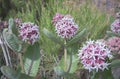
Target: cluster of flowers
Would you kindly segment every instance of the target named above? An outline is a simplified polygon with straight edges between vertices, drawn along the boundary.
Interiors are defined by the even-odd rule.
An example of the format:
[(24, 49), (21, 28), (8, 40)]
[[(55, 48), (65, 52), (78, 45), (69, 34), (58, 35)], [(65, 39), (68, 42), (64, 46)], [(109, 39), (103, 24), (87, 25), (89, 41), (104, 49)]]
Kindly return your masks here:
[[(84, 68), (90, 70), (88, 71), (97, 70), (95, 71), (107, 69), (107, 66), (110, 64), (106, 62), (106, 58), (111, 58), (112, 56), (111, 52), (114, 52), (115, 51), (119, 53), (120, 51), (120, 37), (114, 36), (110, 38), (106, 41), (105, 40), (105, 44), (104, 42), (96, 41), (91, 41), (91, 40), (87, 42), (86, 43), (80, 51), (79, 49), (79, 55), (78, 53), (79, 59), (80, 59), (82, 64), (83, 64)], [(111, 25), (111, 30), (113, 33), (120, 34), (120, 13), (117, 13), (117, 18)]]
[(39, 40), (39, 26), (38, 26), (35, 24), (30, 22), (26, 22), (22, 23), (22, 20), (18, 19), (15, 20), (16, 23), (19, 27), (19, 35), (22, 40), (22, 41), (26, 42), (30, 44), (33, 44)]
[(89, 70), (89, 72), (94, 70), (98, 71), (99, 70), (103, 70), (108, 68), (106, 67), (110, 64), (106, 62), (106, 58), (111, 58), (112, 57), (111, 52), (103, 42), (99, 41), (92, 41), (90, 40), (85, 43), (87, 44), (83, 46), (82, 49), (81, 48), (78, 52), (80, 53), (78, 55), (80, 60), (81, 60), (82, 65), (83, 63), (84, 68)]
[(120, 37), (118, 37), (114, 36), (114, 37), (109, 38), (106, 43), (111, 50), (111, 51), (115, 52), (113, 51), (118, 52), (119, 52), (120, 48)]
[(73, 37), (77, 32), (78, 28), (78, 26), (75, 22), (73, 18), (69, 15), (64, 15), (57, 13), (53, 18), (53, 23), (55, 26), (56, 33), (59, 35), (57, 36), (61, 36), (60, 37), (65, 39)]
[[(89, 70), (90, 71), (97, 70), (95, 71), (102, 70), (107, 69), (107, 68), (109, 64), (109, 63), (106, 62), (106, 58), (112, 58), (111, 52), (104, 43), (100, 41), (92, 41), (90, 40), (86, 42), (86, 46), (85, 44), (78, 52), (80, 53), (78, 55), (80, 60), (81, 60), (82, 65), (83, 63), (84, 68)], [(56, 33), (61, 37), (64, 38), (64, 39), (73, 37), (76, 33), (78, 29), (78, 25), (75, 23), (73, 18), (69, 15), (64, 15), (57, 13), (53, 18), (53, 23), (55, 26)]]
[(0, 19), (0, 30), (2, 30), (7, 27), (8, 27), (8, 25), (7, 21), (1, 21)]
[(120, 33), (120, 19), (116, 19), (111, 25), (111, 30), (116, 33)]
[(120, 13), (119, 11), (116, 15), (116, 19), (117, 18), (111, 25), (111, 31), (114, 33), (118, 34), (118, 36), (114, 36), (108, 39), (106, 43), (107, 43), (108, 47), (114, 52), (119, 52), (120, 50), (120, 37), (118, 37), (120, 33)]

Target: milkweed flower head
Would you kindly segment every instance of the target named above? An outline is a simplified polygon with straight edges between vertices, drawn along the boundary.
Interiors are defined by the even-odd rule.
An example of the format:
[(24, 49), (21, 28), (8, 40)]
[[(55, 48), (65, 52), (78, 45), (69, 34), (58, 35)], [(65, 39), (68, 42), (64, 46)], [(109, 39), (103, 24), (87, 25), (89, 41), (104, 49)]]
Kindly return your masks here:
[(119, 12), (117, 13), (116, 14), (116, 18), (120, 19), (120, 12)]
[(78, 26), (75, 22), (73, 18), (69, 15), (65, 15), (64, 17), (56, 22), (55, 27), (56, 32), (58, 35), (59, 36), (62, 38), (67, 39), (71, 38), (72, 37), (77, 33), (78, 27)]
[(120, 19), (116, 19), (111, 25), (111, 30), (116, 33), (120, 33)]
[(22, 19), (18, 18), (17, 18), (14, 20), (17, 26), (21, 25), (22, 23)]
[(8, 27), (8, 22), (6, 21), (1, 21), (0, 19), (0, 30), (4, 30), (3, 29)]
[(26, 42), (30, 44), (33, 44), (39, 40), (39, 26), (36, 25), (36, 24), (29, 22), (24, 22), (26, 23), (22, 23), (19, 27), (19, 35), (22, 40), (22, 41)]
[(65, 15), (58, 13), (57, 12), (55, 16), (54, 16), (52, 21), (54, 25), (65, 16)]
[(108, 69), (107, 66), (111, 63), (107, 63), (106, 60), (106, 58), (112, 58), (111, 52), (106, 46), (103, 42), (99, 41), (96, 41), (92, 40), (94, 41), (88, 40), (90, 41), (87, 41), (85, 45), (78, 51), (80, 53), (78, 55), (80, 60), (81, 60), (82, 65), (83, 63), (84, 68), (89, 70), (89, 72), (93, 71), (94, 69), (96, 71), (101, 70)]
[(109, 38), (106, 42), (106, 43), (111, 50), (112, 51), (114, 51), (119, 52), (120, 48), (120, 37), (113, 37)]

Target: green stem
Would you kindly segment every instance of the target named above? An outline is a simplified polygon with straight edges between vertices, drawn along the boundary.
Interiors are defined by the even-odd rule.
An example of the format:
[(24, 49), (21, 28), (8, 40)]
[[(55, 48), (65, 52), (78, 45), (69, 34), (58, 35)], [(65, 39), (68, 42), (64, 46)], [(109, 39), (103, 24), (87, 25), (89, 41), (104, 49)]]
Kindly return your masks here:
[(25, 73), (24, 65), (22, 55), (21, 53), (18, 54), (20, 61), (20, 65), (22, 69), (22, 72)]
[(8, 59), (10, 68), (11, 67), (12, 69), (12, 64), (10, 55), (7, 45), (6, 46), (5, 42), (3, 42), (6, 52)]
[(103, 71), (99, 71), (99, 79), (103, 79), (102, 72)]
[(66, 41), (65, 39), (64, 46), (65, 44), (64, 51), (64, 63), (65, 71), (67, 71), (67, 52), (66, 45)]
[(93, 71), (90, 79), (94, 79), (95, 77), (96, 72), (94, 71)]
[(72, 52), (70, 55), (70, 59), (69, 66), (67, 71), (69, 74), (72, 64)]
[(4, 39), (2, 33), (0, 33), (0, 43), (3, 53), (5, 60), (7, 66), (9, 66), (9, 61), (6, 49), (4, 45), (5, 44)]

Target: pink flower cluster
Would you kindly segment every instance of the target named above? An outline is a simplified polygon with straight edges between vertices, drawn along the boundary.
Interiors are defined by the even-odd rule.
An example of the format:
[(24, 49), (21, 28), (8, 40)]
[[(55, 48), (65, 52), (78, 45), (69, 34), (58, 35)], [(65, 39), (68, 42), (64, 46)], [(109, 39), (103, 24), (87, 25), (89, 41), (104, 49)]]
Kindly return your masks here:
[(39, 36), (39, 26), (35, 25), (34, 23), (28, 22), (27, 23), (23, 23), (19, 26), (20, 28), (19, 29), (19, 33), (20, 35), (19, 36), (21, 37), (22, 41), (26, 42), (30, 44), (34, 44), (37, 40), (38, 42)]
[(120, 19), (120, 10), (117, 14), (116, 12), (116, 18)]
[(111, 25), (111, 29), (113, 32), (118, 33), (120, 32), (120, 19), (116, 19)]
[(52, 21), (54, 25), (65, 16), (62, 14), (56, 13), (56, 15), (54, 16)]
[(90, 40), (86, 42), (86, 46), (85, 44), (82, 49), (78, 51), (80, 53), (78, 55), (80, 60), (81, 60), (82, 65), (83, 63), (84, 68), (89, 70), (89, 72), (93, 70), (97, 70), (95, 71), (107, 69), (107, 66), (110, 64), (106, 62), (106, 58), (109, 57), (107, 58), (112, 58), (111, 52), (106, 46), (103, 42), (97, 41), (92, 41)]
[(120, 37), (112, 37), (108, 39), (106, 43), (111, 50), (112, 51), (118, 51), (116, 52), (120, 51)]
[(78, 25), (75, 23), (73, 18), (69, 15), (65, 15), (65, 16), (59, 14), (55, 14), (57, 15), (53, 18), (55, 20), (53, 20), (55, 27), (56, 32), (58, 35), (59, 36), (62, 38), (64, 38), (64, 39), (73, 37), (77, 32), (78, 28)]
[(6, 21), (1, 21), (0, 19), (0, 30), (4, 30), (3, 29), (8, 27), (8, 22)]
[(16, 18), (15, 21), (16, 25), (18, 26), (22, 24), (22, 20), (20, 18)]

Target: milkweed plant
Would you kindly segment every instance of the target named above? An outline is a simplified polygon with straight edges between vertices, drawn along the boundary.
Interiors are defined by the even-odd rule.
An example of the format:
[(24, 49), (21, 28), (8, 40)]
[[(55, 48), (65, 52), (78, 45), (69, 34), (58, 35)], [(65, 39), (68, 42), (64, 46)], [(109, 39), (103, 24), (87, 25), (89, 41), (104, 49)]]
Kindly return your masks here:
[[(56, 74), (57, 75), (62, 76), (66, 79), (74, 79), (70, 77), (72, 73), (73, 75), (78, 68), (80, 67), (76, 68), (74, 67), (74, 63), (78, 63), (75, 65), (81, 64), (83, 69), (87, 70), (90, 74), (90, 79), (99, 79), (97, 78), (104, 79), (113, 79), (112, 75), (112, 68), (120, 65), (120, 60), (118, 59), (114, 59), (115, 55), (116, 54), (120, 55), (120, 18), (118, 18), (110, 25), (111, 30), (106, 32), (108, 37), (107, 39), (103, 39), (104, 41), (99, 40), (101, 39), (95, 40), (89, 39), (84, 43), (83, 44), (78, 51), (77, 55), (75, 57), (74, 54), (69, 49), (73, 44), (77, 44), (78, 42), (81, 38), (83, 36), (87, 33), (87, 28), (86, 28), (81, 31), (79, 31), (79, 26), (75, 21), (75, 20), (72, 16), (68, 14), (66, 15), (58, 13), (57, 12), (51, 21), (53, 25), (54, 30), (56, 34), (54, 34), (45, 28), (43, 30), (44, 35), (56, 43), (62, 46), (64, 49), (63, 53), (64, 53), (62, 58), (61, 59), (53, 69)], [(40, 47), (39, 42), (40, 38), (39, 25), (36, 24), (31, 22), (22, 22), (22, 20), (18, 18), (16, 19), (11, 19), (7, 22), (0, 21), (0, 44), (3, 51), (4, 57), (6, 62), (6, 66), (1, 66), (1, 71), (4, 75), (10, 79), (34, 79), (36, 76), (39, 70), (40, 60), (41, 55), (40, 52)], [(13, 65), (12, 64), (9, 49), (11, 49), (14, 53), (18, 54), (19, 60), (19, 64), (20, 70), (15, 70)], [(103, 78), (104, 74), (107, 77)]]

